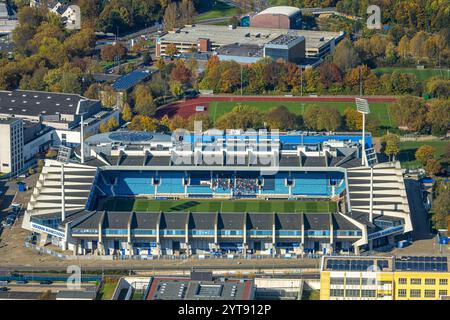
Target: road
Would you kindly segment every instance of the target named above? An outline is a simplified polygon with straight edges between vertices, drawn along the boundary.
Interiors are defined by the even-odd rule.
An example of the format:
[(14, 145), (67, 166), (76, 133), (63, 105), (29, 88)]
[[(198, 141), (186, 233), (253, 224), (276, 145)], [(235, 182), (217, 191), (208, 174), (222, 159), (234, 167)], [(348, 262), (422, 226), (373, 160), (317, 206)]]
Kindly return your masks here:
[(427, 210), (424, 207), (422, 197), (422, 193), (419, 181), (414, 179), (405, 179), (405, 186), (407, 194), (411, 215), (412, 224), (414, 229), (412, 233), (413, 237), (413, 241), (422, 240), (431, 238), (430, 229), (430, 223)]

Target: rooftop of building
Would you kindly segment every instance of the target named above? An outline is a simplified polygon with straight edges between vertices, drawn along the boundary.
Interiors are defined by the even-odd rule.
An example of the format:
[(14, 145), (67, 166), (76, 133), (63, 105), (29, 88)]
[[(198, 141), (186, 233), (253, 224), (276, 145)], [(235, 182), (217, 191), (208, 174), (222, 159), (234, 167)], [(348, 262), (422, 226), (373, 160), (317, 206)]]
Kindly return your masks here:
[(257, 15), (271, 14), (276, 15), (281, 15), (292, 16), (301, 12), (300, 8), (289, 6), (273, 6), (275, 7), (270, 7), (256, 14)]
[(16, 90), (12, 91), (0, 91), (0, 114), (9, 114), (27, 116), (52, 115), (65, 114), (71, 114), (73, 115), (77, 113), (79, 102), (84, 101), (88, 107), (89, 106), (97, 103), (100, 101), (89, 99), (77, 94), (46, 92), (42, 91), (20, 90)]
[(227, 45), (221, 47), (216, 50), (217, 55), (235, 56), (256, 57), (261, 58), (259, 57), (263, 57), (263, 49), (261, 46), (253, 44), (246, 44), (235, 43)]
[(393, 271), (400, 272), (448, 272), (448, 264), (447, 257), (443, 256), (394, 256), (390, 257), (360, 256), (324, 256), (322, 262), (322, 271), (382, 271), (389, 272)]
[(219, 279), (208, 281), (193, 280), (188, 278), (154, 278), (150, 287), (147, 300), (249, 300), (253, 298), (253, 287), (254, 285), (252, 280), (231, 280)]
[(193, 25), (191, 26), (185, 26), (174, 32), (170, 32), (160, 37), (161, 41), (165, 41), (197, 44), (199, 38), (210, 39), (211, 42), (219, 46), (229, 45), (235, 43), (240, 43), (243, 45), (255, 45), (262, 46), (278, 37), (289, 33), (292, 36), (304, 36), (306, 48), (320, 48), (329, 41), (340, 37), (344, 34), (340, 32), (301, 30), (276, 29), (272, 29), (249, 27), (237, 27), (231, 30), (228, 26), (208, 25)]
[(141, 82), (144, 81), (151, 76), (151, 72), (147, 70), (134, 70), (118, 79), (112, 84), (112, 88), (117, 91), (126, 91), (132, 88)]

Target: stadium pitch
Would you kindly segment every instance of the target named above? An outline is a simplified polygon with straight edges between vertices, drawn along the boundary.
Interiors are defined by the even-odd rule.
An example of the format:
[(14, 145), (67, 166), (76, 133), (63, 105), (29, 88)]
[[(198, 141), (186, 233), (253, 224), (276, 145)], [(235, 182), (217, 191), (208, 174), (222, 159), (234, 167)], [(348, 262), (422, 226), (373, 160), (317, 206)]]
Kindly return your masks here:
[(330, 201), (284, 200), (199, 200), (195, 199), (185, 200), (156, 200), (137, 198), (114, 198), (106, 200), (103, 205), (103, 209), (110, 211), (158, 212), (160, 211), (169, 212), (267, 212), (289, 213), (302, 212), (306, 212), (310, 213), (317, 212), (336, 212), (338, 203)]

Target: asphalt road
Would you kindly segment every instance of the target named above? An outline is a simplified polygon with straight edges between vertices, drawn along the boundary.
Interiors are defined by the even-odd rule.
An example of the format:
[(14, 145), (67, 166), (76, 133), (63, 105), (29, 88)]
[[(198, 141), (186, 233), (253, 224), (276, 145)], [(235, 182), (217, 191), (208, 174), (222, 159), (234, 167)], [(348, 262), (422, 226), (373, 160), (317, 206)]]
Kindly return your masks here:
[(412, 236), (414, 241), (426, 239), (430, 239), (432, 236), (430, 233), (430, 222), (428, 217), (428, 213), (425, 208), (423, 204), (422, 196), (422, 192), (420, 187), (420, 183), (414, 179), (405, 179), (405, 186), (409, 203), (413, 228)]

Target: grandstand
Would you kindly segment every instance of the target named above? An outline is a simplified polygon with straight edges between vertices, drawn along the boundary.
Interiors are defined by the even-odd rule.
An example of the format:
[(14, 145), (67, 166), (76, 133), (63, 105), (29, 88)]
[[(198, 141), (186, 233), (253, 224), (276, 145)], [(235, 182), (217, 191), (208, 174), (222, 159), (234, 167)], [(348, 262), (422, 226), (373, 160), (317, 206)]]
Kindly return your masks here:
[[(51, 242), (80, 255), (90, 254), (147, 257), (151, 255), (249, 253), (265, 254), (348, 253), (385, 245), (405, 236), (412, 230), (407, 199), (399, 165), (378, 164), (372, 147), (370, 134), (366, 136), (366, 152), (362, 152), (360, 135), (348, 133), (313, 133), (309, 132), (269, 133), (265, 132), (243, 133), (239, 131), (223, 132), (215, 130), (201, 134), (185, 133), (171, 136), (144, 132), (118, 132), (95, 135), (86, 139), (84, 164), (70, 163), (65, 166), (65, 215), (61, 214), (60, 164), (53, 160), (47, 160), (26, 212), (23, 228), (39, 233), (41, 245)], [(364, 156), (370, 166), (361, 166)]]

